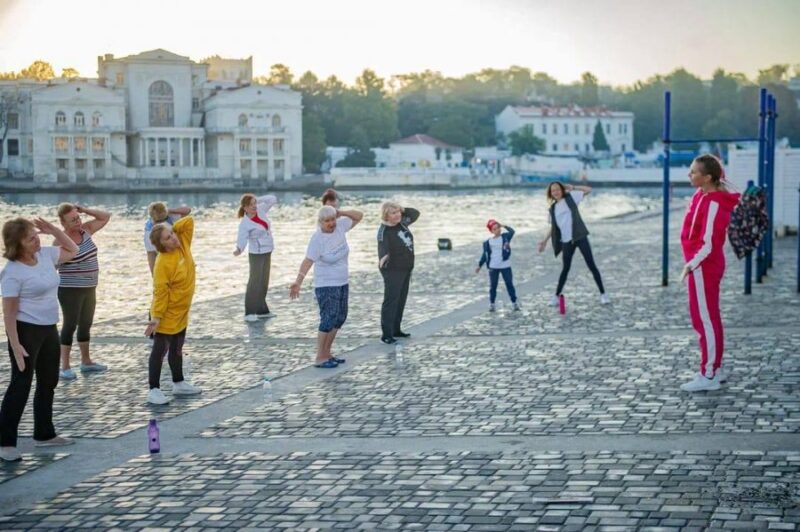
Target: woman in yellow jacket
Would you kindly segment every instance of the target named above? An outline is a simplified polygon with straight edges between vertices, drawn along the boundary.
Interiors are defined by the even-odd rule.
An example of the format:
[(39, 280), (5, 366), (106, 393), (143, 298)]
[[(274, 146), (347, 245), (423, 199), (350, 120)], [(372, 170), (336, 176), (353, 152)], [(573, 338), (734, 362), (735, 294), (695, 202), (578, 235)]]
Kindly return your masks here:
[(182, 352), (195, 285), (195, 264), (191, 250), (194, 226), (193, 217), (187, 216), (170, 225), (166, 223), (155, 224), (150, 235), (150, 240), (158, 253), (153, 270), (153, 298), (150, 312), (151, 319), (145, 332), (146, 337), (155, 334), (149, 361), (149, 387), (148, 402), (152, 404), (167, 404), (169, 400), (160, 389), (160, 376), (163, 357), (168, 351), (168, 360), (172, 375), (173, 385), (172, 391), (174, 396), (200, 394), (201, 390), (185, 381), (182, 369)]

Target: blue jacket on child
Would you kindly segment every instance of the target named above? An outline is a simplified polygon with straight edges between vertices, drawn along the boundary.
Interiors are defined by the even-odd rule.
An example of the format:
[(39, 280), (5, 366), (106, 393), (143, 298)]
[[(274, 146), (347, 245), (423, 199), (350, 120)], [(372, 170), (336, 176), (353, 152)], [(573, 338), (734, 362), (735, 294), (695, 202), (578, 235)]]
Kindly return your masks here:
[[(502, 240), (502, 261), (508, 260), (511, 254), (510, 242), (516, 232), (510, 226), (504, 226), (505, 231), (500, 235)], [(488, 238), (483, 244), (483, 252), (478, 265), (479, 268), (486, 264), (488, 268), (490, 262), (492, 252)]]

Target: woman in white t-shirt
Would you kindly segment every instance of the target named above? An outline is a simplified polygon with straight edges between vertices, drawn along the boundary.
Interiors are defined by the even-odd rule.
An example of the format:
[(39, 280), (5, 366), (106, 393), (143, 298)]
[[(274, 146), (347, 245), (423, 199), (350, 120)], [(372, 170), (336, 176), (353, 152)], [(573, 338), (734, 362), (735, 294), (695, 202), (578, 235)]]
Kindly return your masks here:
[(349, 248), (345, 234), (362, 220), (363, 212), (355, 210), (338, 210), (327, 204), (318, 211), (318, 228), (309, 241), (306, 257), (301, 264), (297, 279), (290, 287), (290, 299), (297, 299), (303, 280), (312, 266), (314, 267), (314, 277), (315, 295), (319, 306), (320, 320), (315, 366), (322, 368), (335, 368), (339, 364), (344, 363), (345, 359), (334, 357), (331, 352), (332, 343), (347, 317), (349, 292), (348, 285), (349, 272), (348, 267)]
[[(36, 390), (34, 396), (34, 440), (37, 447), (68, 445), (74, 441), (57, 435), (52, 420), (54, 391), (59, 379), (60, 342), (57, 327), (59, 316), (58, 290), (60, 279), (56, 266), (74, 258), (78, 252), (78, 245), (59, 228), (40, 218), (32, 221), (22, 218), (7, 221), (3, 227), (4, 257), (9, 261), (0, 273), (3, 313), (11, 365), (11, 378), (0, 408), (0, 459), (7, 461), (21, 460), (21, 455), (17, 449), (18, 427), (30, 393), (34, 372), (37, 378)], [(42, 247), (37, 229), (41, 234), (52, 235), (61, 247)]]
[(578, 205), (585, 196), (591, 193), (592, 189), (588, 186), (581, 186), (565, 185), (557, 181), (549, 184), (546, 192), (549, 205), (549, 217), (550, 227), (547, 234), (543, 240), (539, 242), (539, 253), (543, 252), (547, 245), (548, 240), (552, 240), (554, 252), (557, 257), (561, 252), (563, 264), (555, 294), (552, 298), (550, 303), (553, 307), (558, 305), (571, 265), (575, 250), (579, 250), (592, 274), (600, 292), (600, 302), (605, 305), (611, 302), (605, 292), (601, 276), (593, 257), (588, 237), (589, 233), (579, 213)]
[(266, 299), (269, 282), (271, 262), (271, 254), (274, 248), (272, 229), (272, 224), (268, 217), (268, 212), (277, 202), (277, 198), (273, 195), (268, 195), (257, 197), (251, 193), (242, 194), (238, 215), (241, 219), (238, 230), (236, 248), (233, 252), (234, 256), (239, 256), (245, 248), (249, 248), (249, 275), (245, 297), (245, 314), (244, 319), (249, 322), (254, 322), (260, 319), (276, 317), (274, 313), (270, 312)]

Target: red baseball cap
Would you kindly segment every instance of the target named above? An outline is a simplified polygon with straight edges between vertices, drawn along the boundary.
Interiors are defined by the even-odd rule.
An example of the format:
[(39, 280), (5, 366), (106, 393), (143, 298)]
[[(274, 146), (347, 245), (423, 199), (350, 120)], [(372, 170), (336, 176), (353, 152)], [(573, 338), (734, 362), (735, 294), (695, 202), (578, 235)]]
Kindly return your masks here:
[(500, 223), (493, 219), (489, 219), (487, 222), (486, 226), (489, 231), (491, 231), (494, 225), (498, 224)]

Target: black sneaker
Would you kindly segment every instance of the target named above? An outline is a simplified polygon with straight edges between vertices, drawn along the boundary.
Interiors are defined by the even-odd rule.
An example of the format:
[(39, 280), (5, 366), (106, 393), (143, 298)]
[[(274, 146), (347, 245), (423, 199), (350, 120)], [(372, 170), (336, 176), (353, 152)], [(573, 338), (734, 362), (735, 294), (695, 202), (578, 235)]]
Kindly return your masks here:
[(409, 333), (406, 333), (401, 331), (400, 332), (396, 332), (393, 336), (397, 338), (407, 338), (411, 336)]
[(394, 344), (398, 341), (395, 338), (391, 337), (381, 337), (381, 342), (388, 345)]

